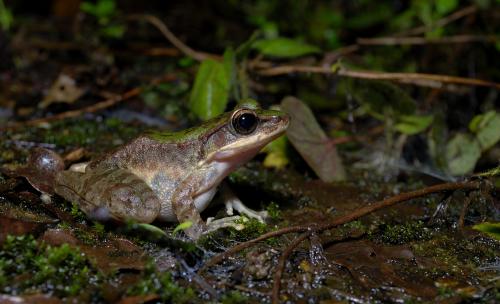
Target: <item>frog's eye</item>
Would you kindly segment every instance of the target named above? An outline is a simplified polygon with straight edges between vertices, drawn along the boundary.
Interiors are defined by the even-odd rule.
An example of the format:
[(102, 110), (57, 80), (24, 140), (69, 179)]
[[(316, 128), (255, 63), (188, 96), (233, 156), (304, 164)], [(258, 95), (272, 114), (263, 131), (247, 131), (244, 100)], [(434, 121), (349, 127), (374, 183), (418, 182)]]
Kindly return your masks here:
[(236, 132), (242, 135), (247, 135), (251, 133), (255, 130), (257, 126), (259, 121), (257, 115), (252, 111), (248, 109), (244, 109), (237, 112), (233, 115), (231, 123), (233, 127)]

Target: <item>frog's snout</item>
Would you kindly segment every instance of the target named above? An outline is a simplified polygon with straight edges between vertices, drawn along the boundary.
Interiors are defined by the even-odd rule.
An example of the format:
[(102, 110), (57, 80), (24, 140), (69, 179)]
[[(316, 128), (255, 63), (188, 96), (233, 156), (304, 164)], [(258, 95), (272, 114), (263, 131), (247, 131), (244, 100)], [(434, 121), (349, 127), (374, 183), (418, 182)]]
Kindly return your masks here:
[(274, 125), (283, 125), (285, 129), (288, 126), (290, 122), (290, 116), (287, 114), (283, 113), (283, 114), (271, 116), (270, 122)]

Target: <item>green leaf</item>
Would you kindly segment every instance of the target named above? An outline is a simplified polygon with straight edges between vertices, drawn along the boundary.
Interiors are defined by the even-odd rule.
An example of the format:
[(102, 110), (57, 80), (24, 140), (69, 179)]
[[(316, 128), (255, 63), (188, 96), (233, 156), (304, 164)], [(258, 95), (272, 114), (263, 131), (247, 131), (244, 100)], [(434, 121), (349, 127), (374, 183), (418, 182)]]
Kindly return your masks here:
[(233, 67), (228, 61), (225, 55), (225, 59), (223, 63), (210, 59), (204, 60), (201, 64), (196, 76), (190, 98), (189, 105), (190, 110), (198, 117), (203, 120), (206, 120), (214, 117), (224, 112), (228, 101), (232, 71)]
[(315, 53), (319, 53), (321, 51), (318, 47), (305, 43), (301, 41), (282, 37), (279, 38), (260, 40), (255, 41), (253, 44), (253, 48), (257, 49), (260, 53), (266, 56), (285, 58), (293, 58)]
[(86, 2), (81, 3), (80, 6), (80, 10), (90, 15), (96, 16), (96, 6), (94, 3), (85, 1)]
[(100, 30), (101, 34), (106, 37), (118, 39), (118, 38), (122, 38), (125, 31), (125, 26), (121, 25), (110, 25), (100, 28)]
[(500, 114), (494, 111), (490, 111), (480, 115), (475, 116), (471, 121), (469, 125), (469, 129), (476, 134), (477, 141), (478, 141), (481, 147), (482, 151), (484, 151), (490, 148), (496, 144), (500, 139)]
[(437, 0), (435, 4), (437, 12), (441, 15), (447, 14), (452, 11), (456, 9), (459, 3), (458, 4), (458, 0)]
[(469, 126), (469, 130), (474, 133), (476, 133), (495, 116), (496, 111), (489, 111), (483, 114), (477, 115), (470, 121)]
[(433, 115), (421, 115), (423, 116), (415, 115), (403, 115), (399, 117), (399, 122), (395, 125), (396, 130), (404, 134), (411, 135), (417, 134), (423, 131), (429, 127), (433, 120)]
[(97, 17), (104, 18), (109, 17), (114, 14), (116, 9), (116, 5), (114, 0), (98, 0), (97, 5), (96, 3), (96, 8), (95, 12)]
[(188, 229), (189, 228), (193, 225), (193, 222), (191, 221), (186, 221), (177, 225), (173, 231), (172, 234), (176, 235), (179, 231)]
[(5, 31), (9, 30), (10, 26), (11, 27), (13, 20), (13, 16), (11, 12), (4, 4), (3, 0), (0, 0), (0, 27)]
[(142, 223), (137, 223), (136, 226), (137, 227), (140, 229), (142, 229), (154, 235), (161, 236), (166, 236), (166, 235), (165, 231), (164, 231), (158, 227), (150, 224)]
[(345, 173), (342, 161), (337, 152), (336, 147), (321, 128), (309, 107), (302, 101), (294, 97), (289, 96), (283, 99), (281, 103), (281, 107), (283, 111), (290, 115), (290, 124), (287, 130), (287, 136), (290, 142), (320, 179), (325, 182), (341, 181), (345, 179)]
[(459, 133), (453, 139), (449, 141), (446, 147), (446, 158), (448, 165), (448, 169), (451, 175), (462, 175), (471, 172), (474, 168), (476, 163), (481, 155), (481, 150), (478, 142), (473, 138), (467, 134)]
[(477, 224), (473, 226), (473, 229), (480, 231), (484, 233), (497, 240), (500, 240), (500, 222), (491, 223), (489, 222), (482, 222), (484, 223)]

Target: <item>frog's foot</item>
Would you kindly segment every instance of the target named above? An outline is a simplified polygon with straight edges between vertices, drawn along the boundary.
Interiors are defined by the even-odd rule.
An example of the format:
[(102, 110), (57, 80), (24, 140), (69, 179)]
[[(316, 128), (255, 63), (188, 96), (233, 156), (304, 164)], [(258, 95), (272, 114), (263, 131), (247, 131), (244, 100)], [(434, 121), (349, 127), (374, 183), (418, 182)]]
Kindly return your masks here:
[(223, 218), (216, 220), (215, 221), (213, 217), (208, 218), (207, 221), (207, 228), (204, 233), (209, 233), (219, 229), (224, 228), (231, 227), (239, 231), (244, 229), (245, 228), (244, 224), (240, 223), (243, 221), (247, 221), (244, 217), (236, 216), (233, 216), (229, 217)]
[(68, 170), (74, 172), (86, 173), (85, 172), (86, 168), (90, 162), (84, 162), (80, 163), (72, 164)]
[(254, 218), (263, 223), (265, 223), (265, 221), (269, 216), (267, 211), (256, 211), (249, 208), (241, 202), (242, 201), (235, 197), (228, 200), (227, 199), (225, 203), (226, 207), (226, 211), (228, 215), (232, 215), (233, 213), (233, 209), (237, 211), (241, 214), (246, 216), (250, 218)]
[(249, 218), (254, 218), (263, 223), (269, 216), (267, 211), (256, 211), (249, 208), (243, 204), (241, 200), (237, 197), (227, 185), (223, 184), (222, 188), (225, 206), (226, 208), (226, 213), (230, 216), (234, 215), (234, 209), (239, 213), (248, 217)]

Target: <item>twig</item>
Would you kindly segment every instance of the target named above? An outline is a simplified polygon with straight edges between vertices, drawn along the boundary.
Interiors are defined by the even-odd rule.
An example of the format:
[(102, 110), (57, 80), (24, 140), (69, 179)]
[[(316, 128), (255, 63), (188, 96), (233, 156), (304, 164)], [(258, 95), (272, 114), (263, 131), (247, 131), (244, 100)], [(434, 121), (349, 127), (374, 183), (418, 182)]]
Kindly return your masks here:
[(478, 9), (476, 5), (471, 5), (456, 11), (449, 15), (442, 18), (437, 21), (431, 26), (422, 26), (398, 33), (397, 36), (402, 36), (415, 35), (422, 34), (435, 29), (436, 28), (442, 27), (450, 23), (467, 16), (476, 13)]
[(332, 144), (336, 145), (343, 144), (354, 141), (362, 142), (366, 142), (372, 139), (374, 135), (376, 135), (380, 134), (384, 132), (385, 128), (383, 125), (380, 125), (368, 130), (367, 135), (354, 135), (339, 137), (334, 138), (330, 139), (332, 143)]
[[(438, 27), (442, 27), (454, 21), (477, 12), (477, 7), (474, 5), (470, 5), (447, 16), (439, 20), (432, 26), (422, 26), (398, 33), (393, 37), (369, 38), (359, 38), (356, 44), (350, 45), (339, 49), (329, 54), (326, 54), (322, 62), (322, 65), (330, 65), (340, 57), (358, 51), (361, 45), (375, 45), (384, 44), (388, 45), (399, 44), (417, 44), (440, 43), (461, 43), (474, 42), (477, 40), (481, 41), (485, 38), (472, 38), (468, 38), (464, 35), (462, 36), (446, 37), (443, 39), (428, 39), (417, 37), (402, 37), (404, 36), (419, 35), (434, 29)], [(390, 42), (386, 39), (396, 39), (400, 37), (403, 39), (398, 42)], [(488, 42), (492, 37), (486, 37)], [(383, 38), (385, 41), (376, 41)], [(412, 39), (405, 42), (407, 38)], [(493, 39), (497, 40), (497, 36)]]
[(468, 208), (471, 202), (471, 198), (470, 196), (466, 196), (464, 199), (464, 203), (462, 208), (458, 222), (458, 228), (462, 230), (464, 228), (465, 218)]
[(295, 249), (297, 247), (306, 239), (311, 235), (311, 231), (303, 234), (298, 237), (291, 243), (288, 246), (284, 251), (279, 260), (274, 277), (272, 292), (272, 303), (275, 304), (279, 303), (279, 296), (281, 285), (281, 279), (286, 267), (286, 262)]
[(330, 66), (340, 58), (350, 54), (356, 52), (360, 49), (360, 45), (358, 44), (354, 44), (339, 48), (331, 52), (326, 53), (323, 58), (321, 62), (321, 66)]
[(460, 190), (460, 189), (473, 190), (479, 188), (479, 182), (474, 181), (468, 182), (444, 183), (427, 187), (417, 190), (399, 194), (363, 207), (343, 216), (336, 218), (329, 222), (322, 225), (303, 225), (287, 227), (279, 230), (269, 232), (251, 240), (238, 244), (211, 258), (203, 267), (200, 271), (203, 271), (210, 267), (219, 263), (238, 252), (250, 247), (256, 243), (275, 237), (290, 233), (307, 232), (321, 232), (352, 221), (370, 213), (396, 204), (402, 202), (432, 194), (442, 192)]
[(135, 14), (129, 16), (129, 19), (136, 20), (143, 20), (148, 22), (154, 26), (163, 34), (165, 38), (183, 53), (188, 56), (198, 61), (202, 61), (206, 59), (210, 59), (221, 60), (221, 56), (216, 55), (203, 52), (197, 51), (191, 48), (185, 44), (171, 32), (164, 22), (155, 16), (147, 14)]
[(263, 76), (275, 76), (292, 73), (307, 73), (330, 74), (334, 74), (343, 77), (347, 77), (361, 79), (384, 80), (396, 81), (403, 83), (408, 83), (420, 86), (424, 86), (436, 88), (441, 88), (445, 84), (453, 84), (475, 86), (494, 87), (492, 88), (500, 89), (500, 83), (493, 82), (477, 79), (435, 74), (417, 73), (398, 73), (367, 71), (356, 71), (343, 68), (336, 71), (328, 67), (318, 66), (283, 65), (282, 65), (270, 68), (257, 70), (256, 73)]
[(369, 46), (378, 45), (414, 45), (437, 44), (455, 44), (477, 42), (486, 42), (495, 43), (499, 41), (499, 37), (494, 35), (457, 35), (455, 36), (451, 36), (435, 38), (417, 37), (388, 37), (366, 38), (358, 38), (356, 42), (360, 45), (371, 45)]
[[(34, 126), (50, 122), (62, 120), (64, 119), (77, 117), (85, 113), (92, 113), (108, 108), (117, 104), (123, 101), (139, 95), (142, 91), (142, 87), (136, 87), (124, 93), (124, 94), (112, 97), (105, 100), (89, 106), (80, 109), (63, 112), (52, 116), (9, 124), (5, 126), (0, 126), (1, 131), (10, 129), (14, 129), (27, 126)], [(177, 78), (174, 74), (169, 74), (159, 78), (155, 79), (150, 83), (154, 84), (166, 81), (171, 81)]]

